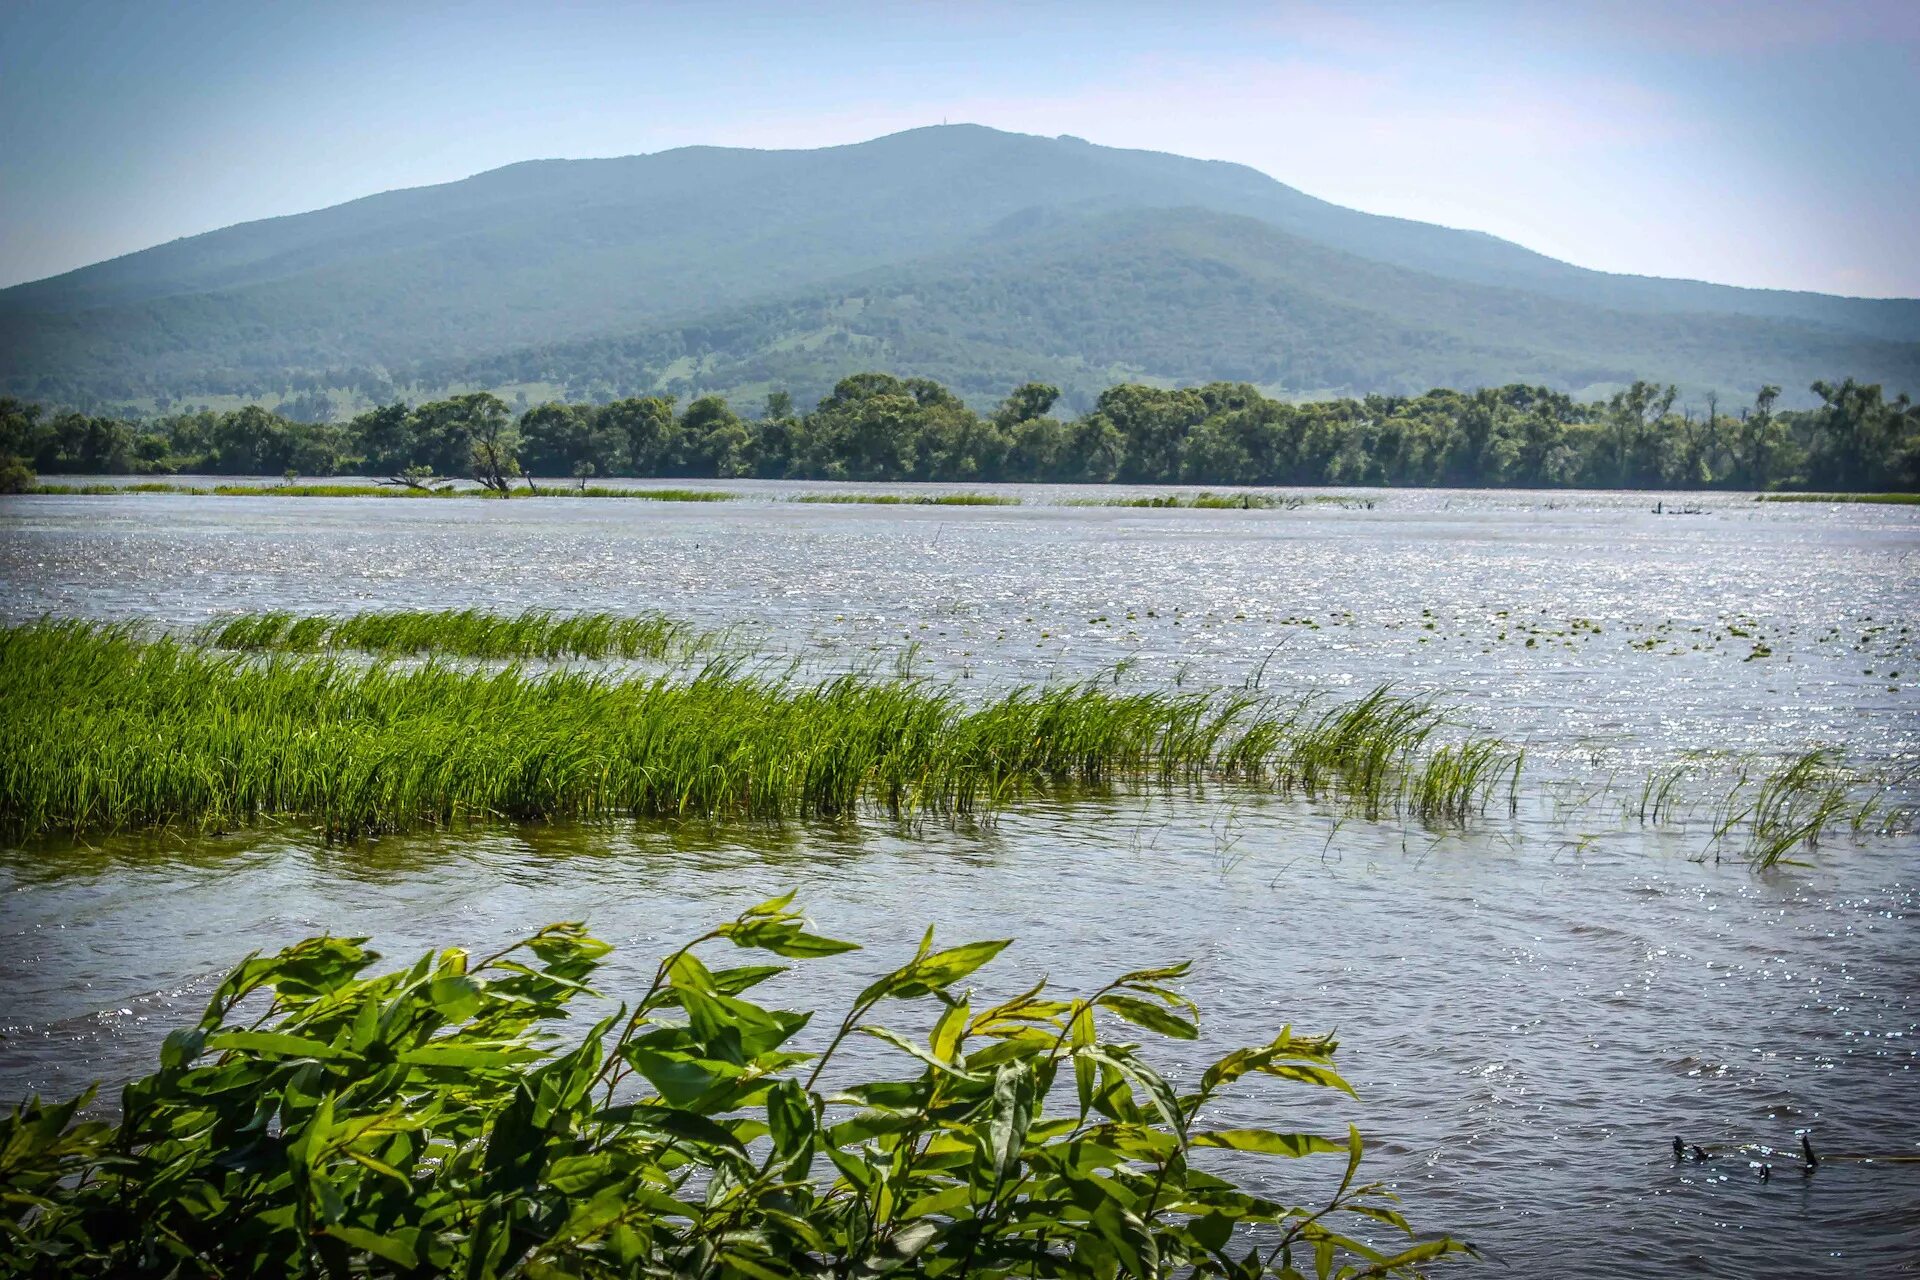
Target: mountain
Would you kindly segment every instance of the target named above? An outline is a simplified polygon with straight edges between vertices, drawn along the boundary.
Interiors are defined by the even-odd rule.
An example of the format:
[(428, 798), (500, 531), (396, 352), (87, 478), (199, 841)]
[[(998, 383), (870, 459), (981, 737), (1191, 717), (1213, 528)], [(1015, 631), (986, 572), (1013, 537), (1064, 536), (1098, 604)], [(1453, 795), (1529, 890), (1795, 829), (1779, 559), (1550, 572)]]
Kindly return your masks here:
[(605, 395), (655, 389), (752, 394), (781, 384), (806, 397), (858, 367), (939, 377), (984, 400), (1033, 375), (1058, 381), (1078, 400), (1121, 376), (1164, 381), (1249, 380), (1276, 392), (1403, 391), (1528, 380), (1591, 393), (1641, 377), (1740, 396), (1771, 380), (1799, 399), (1813, 378), (1850, 376), (1920, 389), (1920, 302), (1747, 289), (1585, 271), (1487, 235), (1360, 213), (1318, 200), (1244, 166), (948, 125), (810, 152), (697, 147), (611, 160), (528, 161), (446, 185), (385, 193), (316, 212), (229, 227), (0, 292), (0, 390), (82, 403), (273, 394), (295, 387), (349, 388), (360, 398), (479, 385)]

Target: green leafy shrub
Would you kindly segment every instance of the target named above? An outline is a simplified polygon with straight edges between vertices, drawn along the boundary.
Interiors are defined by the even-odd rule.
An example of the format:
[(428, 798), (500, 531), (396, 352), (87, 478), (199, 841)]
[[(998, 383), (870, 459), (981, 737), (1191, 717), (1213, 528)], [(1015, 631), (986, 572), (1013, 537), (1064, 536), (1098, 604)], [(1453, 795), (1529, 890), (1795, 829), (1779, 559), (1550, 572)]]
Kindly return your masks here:
[(0, 494), (21, 494), (33, 490), (37, 484), (37, 478), (31, 466), (24, 460), (8, 453), (0, 452)]
[[(1254, 1073), (1352, 1093), (1332, 1068), (1333, 1041), (1283, 1032), (1267, 1045), (1228, 1053), (1182, 1093), (1112, 1032), (1126, 1026), (1193, 1040), (1198, 1010), (1172, 987), (1185, 965), (1127, 973), (1086, 999), (1053, 999), (1042, 984), (978, 1011), (959, 984), (1008, 945), (990, 940), (935, 951), (930, 930), (911, 960), (866, 987), (816, 1055), (792, 1047), (812, 1015), (753, 1004), (743, 994), (781, 966), (709, 967), (695, 950), (722, 942), (803, 960), (856, 949), (807, 932), (788, 897), (758, 905), (665, 958), (637, 1003), (610, 1011), (580, 1037), (556, 1034), (610, 949), (576, 924), (558, 924), (481, 961), (448, 949), (384, 976), (360, 977), (378, 957), (360, 939), (318, 938), (243, 963), (221, 984), (199, 1024), (167, 1037), (157, 1072), (126, 1086), (119, 1123), (78, 1120), (85, 1098), (52, 1107), (29, 1101), (0, 1122), (0, 1275), (703, 1277), (1068, 1276), (1398, 1275), (1463, 1246), (1445, 1238), (1414, 1239), (1383, 1188), (1358, 1182), (1361, 1138), (1208, 1127), (1202, 1116), (1235, 1081)], [(1203, 1148), (1287, 1158), (1325, 1153), (1346, 1158), (1336, 1192), (1316, 1208), (1293, 1206), (1196, 1166)], [(905, 1075), (852, 1081), (836, 1055), (852, 1036), (873, 1037), (908, 1063)], [(887, 1000), (929, 1003), (933, 1030), (923, 1041), (869, 1022)], [(1339, 1214), (1400, 1237), (1398, 1250), (1381, 1251), (1332, 1225)]]

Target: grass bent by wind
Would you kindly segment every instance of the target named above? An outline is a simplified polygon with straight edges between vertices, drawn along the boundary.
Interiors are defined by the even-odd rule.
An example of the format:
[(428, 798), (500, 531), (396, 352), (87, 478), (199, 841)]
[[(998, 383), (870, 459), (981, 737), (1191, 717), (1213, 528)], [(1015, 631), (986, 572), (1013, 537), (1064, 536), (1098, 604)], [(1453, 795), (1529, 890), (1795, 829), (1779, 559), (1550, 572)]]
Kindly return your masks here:
[(345, 650), (388, 656), (433, 654), (492, 660), (578, 658), (597, 659), (663, 659), (691, 654), (709, 646), (716, 639), (658, 612), (624, 616), (605, 612), (566, 614), (533, 608), (512, 616), (465, 608), (461, 610), (371, 612), (344, 616), (302, 615), (284, 611), (253, 613), (209, 622), (196, 633), (201, 642), (220, 649), (301, 652)]
[[(1092, 682), (1017, 689), (977, 705), (920, 680), (842, 676), (811, 683), (741, 674), (738, 663), (719, 661), (674, 677), (460, 669), (437, 658), (409, 667), (287, 652), (223, 653), (123, 624), (45, 621), (0, 629), (0, 823), (25, 834), (172, 826), (221, 830), (280, 815), (315, 822), (332, 839), (468, 821), (657, 817), (778, 820), (878, 813), (904, 817), (982, 815), (1032, 787), (1218, 777), (1436, 822), (1465, 820), (1517, 786), (1522, 753), (1491, 740), (1435, 745), (1446, 718), (1434, 702), (1381, 690), (1342, 705), (1245, 693), (1123, 692)], [(259, 631), (279, 636), (298, 627), (273, 621)]]

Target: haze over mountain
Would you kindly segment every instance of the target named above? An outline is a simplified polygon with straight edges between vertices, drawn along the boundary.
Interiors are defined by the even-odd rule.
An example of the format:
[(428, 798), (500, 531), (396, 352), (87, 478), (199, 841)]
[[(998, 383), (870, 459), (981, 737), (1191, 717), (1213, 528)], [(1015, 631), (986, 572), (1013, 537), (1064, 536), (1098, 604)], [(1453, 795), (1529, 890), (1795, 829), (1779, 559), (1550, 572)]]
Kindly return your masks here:
[(1772, 381), (1801, 403), (1812, 379), (1849, 377), (1920, 389), (1920, 302), (1747, 289), (1586, 271), (1486, 235), (1360, 213), (1318, 200), (1244, 166), (961, 126), (923, 128), (850, 146), (796, 152), (696, 147), (622, 159), (529, 161), (440, 186), (390, 192), (307, 214), (243, 224), (0, 291), (0, 390), (83, 405), (338, 389), (358, 401), (476, 386), (570, 396), (719, 391), (743, 398), (783, 386), (805, 401), (858, 368), (932, 376), (984, 401), (1031, 377), (1056, 382), (1079, 402), (1115, 380), (1250, 380), (1272, 393), (1395, 392), (1528, 381), (1593, 395), (1640, 377), (1740, 399)]

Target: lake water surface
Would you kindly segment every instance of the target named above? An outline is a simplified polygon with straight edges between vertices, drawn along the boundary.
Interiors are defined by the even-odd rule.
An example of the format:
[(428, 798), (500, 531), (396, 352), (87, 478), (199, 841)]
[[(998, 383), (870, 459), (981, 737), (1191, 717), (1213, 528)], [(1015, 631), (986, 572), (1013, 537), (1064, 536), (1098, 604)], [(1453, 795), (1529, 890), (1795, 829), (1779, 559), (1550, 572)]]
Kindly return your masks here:
[[(622, 950), (613, 989), (687, 932), (793, 886), (822, 929), (870, 948), (780, 979), (795, 1000), (843, 996), (911, 950), (926, 922), (948, 936), (1020, 939), (979, 981), (1007, 994), (1041, 971), (1072, 989), (1139, 965), (1191, 956), (1205, 1040), (1156, 1054), (1183, 1066), (1292, 1024), (1340, 1032), (1342, 1065), (1363, 1101), (1252, 1089), (1222, 1120), (1334, 1131), (1353, 1118), (1416, 1223), (1477, 1241), (1521, 1274), (1909, 1274), (1920, 1251), (1920, 1163), (1830, 1163), (1808, 1178), (1785, 1161), (1766, 1184), (1733, 1149), (1748, 1142), (1790, 1147), (1805, 1128), (1826, 1151), (1920, 1155), (1920, 847), (1904, 833), (1827, 841), (1804, 865), (1756, 875), (1736, 857), (1716, 861), (1699, 829), (1649, 830), (1625, 814), (1647, 769), (1691, 751), (1780, 754), (1822, 744), (1882, 773), (1920, 761), (1920, 511), (1889, 507), (1761, 504), (1728, 495), (1687, 496), (1693, 515), (1654, 514), (1672, 495), (1386, 492), (1268, 512), (1040, 506), (1108, 491), (1008, 488), (1028, 505), (999, 508), (815, 506), (781, 500), (813, 486), (741, 485), (736, 503), (418, 501), (148, 496), (8, 499), (0, 503), (0, 577), (9, 621), (51, 612), (185, 625), (240, 608), (662, 609), (810, 670), (910, 668), (968, 693), (1123, 669), (1126, 682), (1362, 691), (1383, 681), (1446, 698), (1466, 725), (1525, 743), (1541, 794), (1462, 833), (1363, 819), (1237, 789), (1029, 801), (984, 827), (538, 828), (439, 833), (334, 849), (294, 827), (205, 840), (158, 836), (12, 848), (0, 856), (0, 1096), (63, 1091), (145, 1070), (165, 1030), (195, 1015), (214, 979), (247, 951), (326, 931), (368, 934), (395, 960), (437, 943), (486, 946), (558, 918), (583, 918)], [(1270, 1176), (1303, 1197), (1339, 1171), (1285, 1167)], [(1706, 1165), (1672, 1163), (1672, 1136), (1731, 1153)]]

